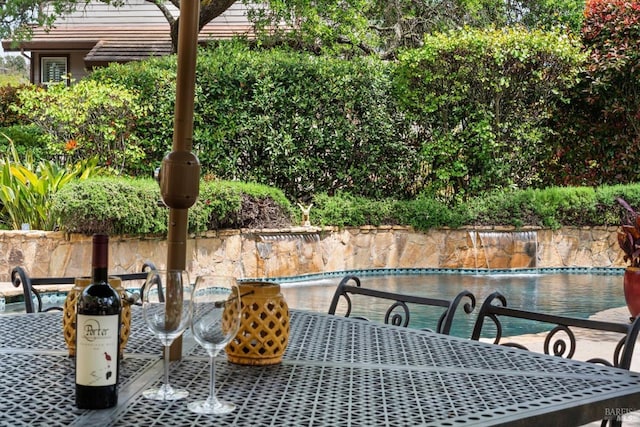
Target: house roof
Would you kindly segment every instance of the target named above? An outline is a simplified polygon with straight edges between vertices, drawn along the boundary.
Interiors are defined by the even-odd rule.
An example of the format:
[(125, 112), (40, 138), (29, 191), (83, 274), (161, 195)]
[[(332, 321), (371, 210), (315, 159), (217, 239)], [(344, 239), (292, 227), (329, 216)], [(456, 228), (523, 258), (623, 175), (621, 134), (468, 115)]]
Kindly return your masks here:
[[(88, 66), (104, 65), (110, 62), (125, 62), (170, 54), (171, 50), (170, 27), (164, 16), (156, 6), (143, 0), (129, 0), (124, 6), (117, 8), (101, 2), (91, 2), (88, 6), (57, 21), (53, 28), (46, 30), (40, 27), (33, 27), (33, 38), (14, 47), (9, 40), (2, 40), (3, 48), (8, 51), (57, 51), (90, 50), (84, 59)], [(213, 20), (203, 28), (199, 34), (199, 41), (203, 43), (209, 40), (230, 38), (237, 35), (252, 35), (252, 27), (246, 16), (246, 8), (238, 1), (239, 5), (234, 4), (223, 14)], [(175, 17), (180, 13), (174, 8), (170, 8)]]

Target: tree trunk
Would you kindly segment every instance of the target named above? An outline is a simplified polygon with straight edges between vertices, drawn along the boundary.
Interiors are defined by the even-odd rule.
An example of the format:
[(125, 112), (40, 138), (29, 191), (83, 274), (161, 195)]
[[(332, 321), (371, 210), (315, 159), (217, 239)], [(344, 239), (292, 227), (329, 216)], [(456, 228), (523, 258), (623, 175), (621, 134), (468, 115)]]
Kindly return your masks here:
[(177, 18), (170, 24), (171, 38), (172, 49), (171, 50), (172, 53), (175, 54), (177, 53), (178, 42), (179, 24), (179, 18)]
[[(199, 21), (199, 32), (206, 25), (214, 19), (226, 11), (230, 6), (234, 4), (236, 0), (213, 0), (206, 5), (201, 5)], [(172, 53), (177, 53), (178, 41), (179, 23), (180, 19), (178, 17), (174, 22), (170, 23), (171, 31)]]

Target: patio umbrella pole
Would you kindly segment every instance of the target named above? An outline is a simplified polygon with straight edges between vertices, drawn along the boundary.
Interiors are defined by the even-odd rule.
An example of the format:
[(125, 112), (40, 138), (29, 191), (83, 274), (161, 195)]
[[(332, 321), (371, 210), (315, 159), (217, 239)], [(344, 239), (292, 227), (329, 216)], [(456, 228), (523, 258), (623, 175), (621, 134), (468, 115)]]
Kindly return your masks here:
[[(200, 164), (196, 156), (191, 151), (193, 143), (193, 121), (197, 48), (200, 0), (181, 1), (179, 25), (177, 60), (177, 82), (174, 121), (173, 150), (163, 160), (159, 176), (162, 199), (169, 208), (167, 269), (186, 269), (186, 250), (188, 223), (188, 210), (196, 201), (199, 191)], [(180, 338), (174, 341), (170, 351), (170, 360), (180, 360), (182, 351), (182, 342)], [(168, 302), (175, 304), (176, 308), (181, 305), (182, 301), (170, 301), (172, 283), (167, 283)], [(172, 317), (171, 311), (168, 310), (167, 316)]]

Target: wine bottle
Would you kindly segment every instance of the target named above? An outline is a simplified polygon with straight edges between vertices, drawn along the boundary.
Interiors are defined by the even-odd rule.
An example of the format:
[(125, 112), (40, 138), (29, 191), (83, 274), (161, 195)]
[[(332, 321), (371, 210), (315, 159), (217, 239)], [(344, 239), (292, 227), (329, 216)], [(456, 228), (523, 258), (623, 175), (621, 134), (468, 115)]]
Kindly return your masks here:
[(76, 335), (76, 407), (83, 409), (103, 409), (117, 405), (117, 385), (119, 374), (119, 355), (121, 312), (121, 300), (117, 292), (108, 283), (108, 236), (103, 234), (93, 235), (92, 252), (92, 279), (90, 284), (84, 288), (77, 300)]

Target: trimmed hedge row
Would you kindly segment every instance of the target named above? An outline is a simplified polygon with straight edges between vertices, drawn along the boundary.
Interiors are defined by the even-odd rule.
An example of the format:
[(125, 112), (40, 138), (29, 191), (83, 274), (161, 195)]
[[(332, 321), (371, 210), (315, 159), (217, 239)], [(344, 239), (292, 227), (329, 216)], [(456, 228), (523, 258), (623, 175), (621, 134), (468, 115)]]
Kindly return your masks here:
[[(412, 191), (409, 184), (418, 170), (417, 142), (412, 139), (411, 126), (393, 95), (392, 64), (371, 58), (340, 59), (279, 50), (253, 51), (241, 43), (221, 43), (215, 50), (203, 51), (198, 56), (193, 147), (205, 172), (220, 179), (258, 182), (279, 188), (292, 200), (308, 201), (314, 193), (346, 191), (372, 198), (408, 197)], [(89, 78), (105, 83), (121, 85), (138, 91), (150, 112), (135, 128), (149, 161), (137, 163), (128, 173), (148, 174), (171, 146), (175, 89), (175, 57), (155, 59), (141, 63), (111, 66), (94, 71)]]
[[(594, 188), (584, 187), (498, 192), (451, 207), (432, 198), (422, 197), (409, 201), (402, 201), (390, 199), (372, 200), (342, 192), (335, 195), (319, 194), (314, 198), (311, 213), (311, 224), (343, 227), (369, 225), (407, 225), (419, 230), (427, 230), (432, 228), (486, 225), (538, 226), (548, 228), (558, 228), (562, 226), (617, 226), (625, 213), (614, 199), (622, 196), (633, 206), (640, 206), (640, 185), (619, 185)], [(71, 232), (87, 233), (106, 232), (110, 234), (161, 234), (167, 231), (167, 209), (159, 204), (160, 194), (158, 185), (150, 179), (92, 178), (67, 185), (54, 195), (52, 212), (59, 220), (61, 229)], [(261, 185), (222, 181), (205, 181), (201, 186), (199, 199), (190, 212), (189, 232), (195, 233), (224, 228), (279, 228), (300, 224), (300, 211), (292, 206), (281, 191)]]
[[(139, 179), (102, 177), (69, 183), (53, 196), (51, 214), (58, 219), (61, 229), (70, 232), (89, 234), (100, 232), (111, 234), (163, 234), (167, 232), (167, 222), (168, 210), (162, 203), (158, 184), (153, 179)], [(206, 181), (201, 184), (199, 199), (189, 211), (189, 232), (196, 233), (223, 228), (264, 228), (283, 227), (291, 224), (295, 219), (297, 214), (281, 191), (261, 185), (234, 182)]]

